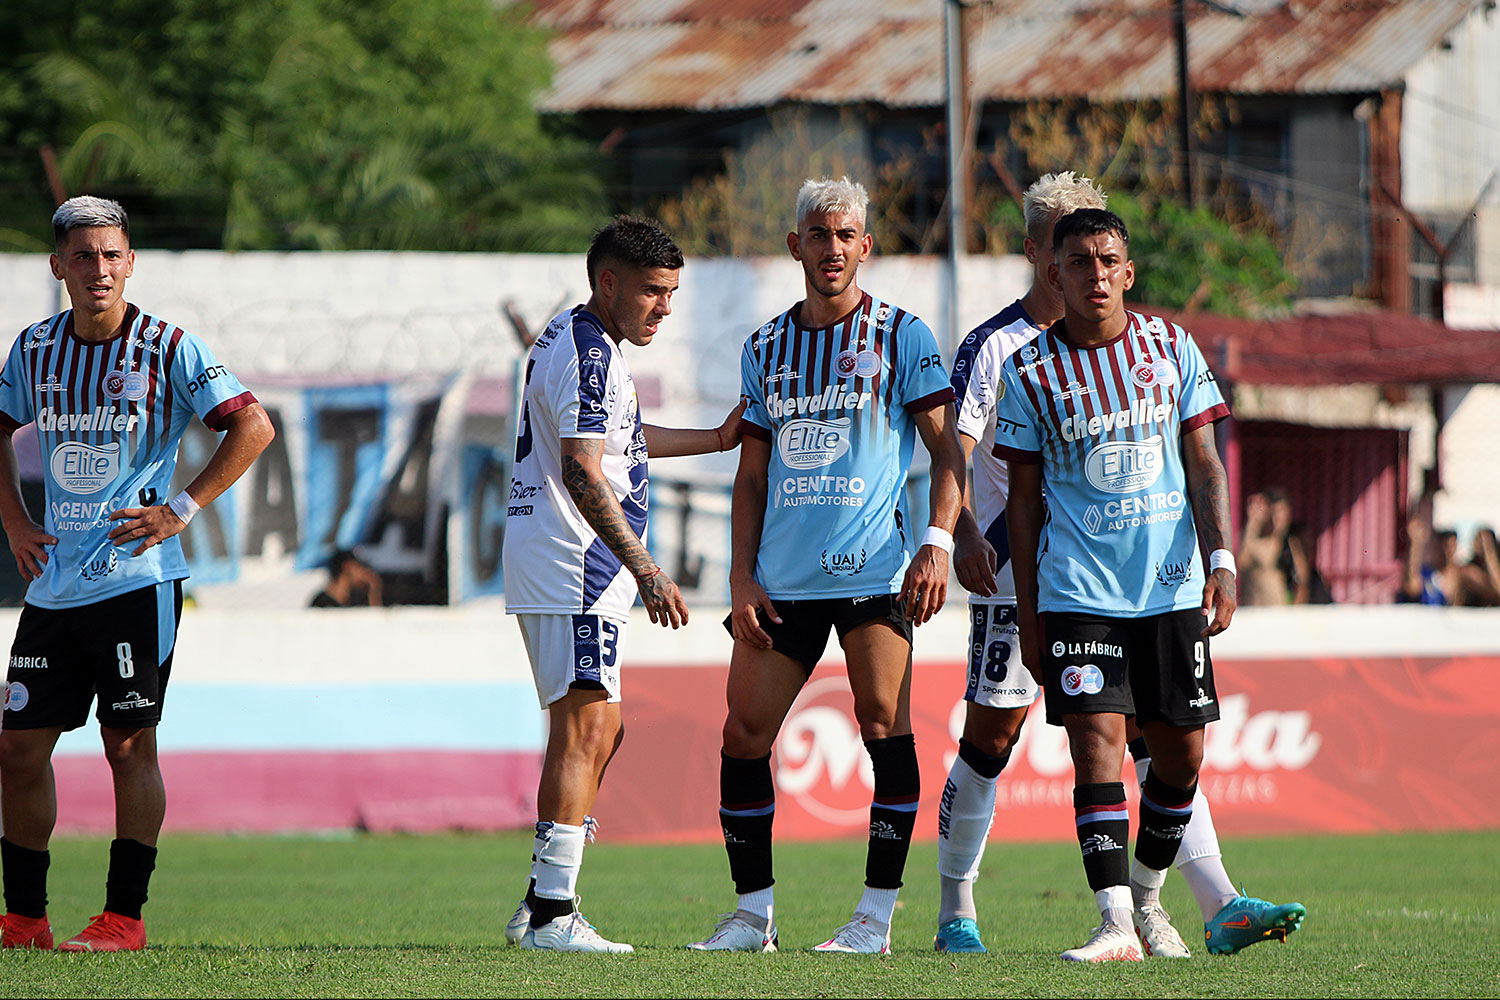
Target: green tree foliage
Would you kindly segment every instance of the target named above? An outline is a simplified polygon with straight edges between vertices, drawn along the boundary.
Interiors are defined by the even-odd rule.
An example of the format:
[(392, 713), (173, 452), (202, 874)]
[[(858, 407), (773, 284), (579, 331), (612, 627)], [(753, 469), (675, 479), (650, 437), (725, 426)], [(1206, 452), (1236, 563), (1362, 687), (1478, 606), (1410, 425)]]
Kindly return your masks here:
[(1123, 219), (1130, 232), (1130, 255), (1136, 266), (1136, 282), (1130, 298), (1145, 304), (1192, 312), (1196, 311), (1231, 316), (1259, 316), (1285, 308), (1296, 285), (1274, 241), (1261, 230), (1233, 226), (1204, 206), (1190, 210), (1178, 200), (1117, 191), (1108, 198), (1108, 207)]
[(400, 249), (575, 250), (585, 245), (605, 203), (585, 146), (549, 131), (532, 109), (532, 99), (550, 78), (544, 35), (526, 24), (524, 8), (482, 0), (123, 0), (104, 6), (53, 0), (7, 0), (0, 17), (8, 65), (0, 83), (0, 222), (44, 239), (51, 201), (37, 152), (46, 144), (55, 148), (67, 190), (117, 195), (132, 208), (138, 231), (163, 243), (249, 249)]

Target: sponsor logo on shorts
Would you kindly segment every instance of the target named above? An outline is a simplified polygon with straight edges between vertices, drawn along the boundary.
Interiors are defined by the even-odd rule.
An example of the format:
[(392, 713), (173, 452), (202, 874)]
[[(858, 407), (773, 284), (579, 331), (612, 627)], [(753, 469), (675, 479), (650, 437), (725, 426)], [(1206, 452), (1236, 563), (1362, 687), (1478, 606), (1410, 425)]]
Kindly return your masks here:
[(29, 701), (29, 693), (25, 685), (18, 681), (11, 681), (6, 686), (6, 694), (4, 707), (6, 711), (20, 711), (24, 709)]
[(509, 517), (520, 517), (531, 516), (534, 511), (534, 505), (516, 505), (508, 506), (506, 516)]
[(11, 670), (21, 670), (30, 669), (43, 670), (48, 669), (47, 657), (11, 656), (9, 664)]
[(793, 469), (809, 469), (829, 466), (849, 452), (851, 418), (843, 417), (832, 420), (805, 418), (788, 421), (779, 431), (777, 437), (778, 450), (784, 464)]
[(145, 697), (136, 691), (128, 691), (122, 701), (114, 702), (111, 707), (116, 710), (126, 710), (148, 708), (153, 706), (157, 703)]
[(593, 635), (593, 626), (587, 623), (583, 623), (576, 626), (575, 634), (579, 640), (589, 640)]
[(1091, 485), (1106, 493), (1131, 493), (1150, 487), (1160, 476), (1165, 466), (1164, 441), (1159, 433), (1143, 441), (1112, 441), (1097, 445), (1090, 450), (1085, 463), (1085, 473)]
[(1215, 699), (1207, 694), (1202, 688), (1199, 688), (1197, 697), (1189, 701), (1189, 707), (1198, 708), (1213, 704)]
[(50, 467), (54, 481), (63, 489), (74, 494), (88, 494), (98, 492), (115, 479), (119, 471), (121, 446), (117, 441), (106, 445), (94, 445), (76, 441), (64, 441), (53, 450), (50, 460)]
[(1074, 665), (1066, 668), (1062, 673), (1061, 684), (1065, 694), (1075, 696), (1081, 693), (1097, 694), (1102, 691), (1104, 684), (1103, 672), (1094, 664), (1086, 664), (1081, 666)]

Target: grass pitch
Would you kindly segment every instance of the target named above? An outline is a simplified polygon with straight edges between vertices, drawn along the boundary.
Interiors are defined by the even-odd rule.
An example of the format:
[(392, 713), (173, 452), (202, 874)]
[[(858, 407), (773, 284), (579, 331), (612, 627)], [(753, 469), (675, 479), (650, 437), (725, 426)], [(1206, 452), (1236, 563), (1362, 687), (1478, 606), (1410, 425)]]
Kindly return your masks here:
[[(778, 916), (783, 952), (773, 955), (702, 955), (680, 947), (706, 935), (733, 899), (720, 846), (662, 847), (603, 843), (590, 847), (580, 886), (585, 912), (607, 936), (636, 944), (635, 956), (563, 956), (521, 952), (503, 945), (502, 928), (524, 888), (530, 835), (336, 838), (165, 838), (146, 918), (152, 947), (146, 953), (111, 955), (6, 952), (0, 955), (0, 993), (9, 996), (539, 996), (819, 996), (886, 997), (961, 996), (1500, 996), (1500, 832), (1481, 833), (1239, 840), (1224, 845), (1229, 872), (1257, 896), (1307, 903), (1310, 916), (1285, 946), (1269, 941), (1230, 957), (1208, 956), (1199, 943), (1191, 960), (1080, 968), (1059, 962), (1057, 952), (1081, 942), (1096, 919), (1075, 846), (1065, 844), (991, 845), (977, 891), (989, 955), (946, 957), (931, 951), (936, 911), (935, 845), (914, 846), (889, 958), (814, 955), (804, 951), (844, 922), (858, 897), (864, 856), (862, 843), (777, 845)], [(51, 916), (59, 941), (80, 929), (102, 904), (106, 842), (59, 840), (52, 845)], [(1202, 940), (1197, 909), (1179, 878), (1171, 878), (1163, 897), (1190, 946)]]

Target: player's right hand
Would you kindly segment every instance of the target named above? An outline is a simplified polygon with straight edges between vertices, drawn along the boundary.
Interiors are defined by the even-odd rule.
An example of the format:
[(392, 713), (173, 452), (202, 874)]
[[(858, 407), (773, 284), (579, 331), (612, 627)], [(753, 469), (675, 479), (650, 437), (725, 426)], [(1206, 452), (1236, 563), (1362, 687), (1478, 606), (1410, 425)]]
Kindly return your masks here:
[(39, 578), (48, 559), (47, 546), (56, 544), (59, 539), (46, 533), (44, 528), (27, 517), (23, 524), (5, 527), (9, 544), (15, 558), (18, 570), (23, 578), (28, 581)]
[(651, 576), (637, 578), (638, 589), (643, 603), (653, 623), (676, 629), (686, 624), (688, 620), (688, 609), (675, 582), (663, 571), (659, 569)]
[(731, 629), (735, 640), (745, 642), (757, 649), (770, 649), (774, 646), (771, 636), (761, 627), (757, 611), (762, 609), (772, 623), (781, 624), (781, 619), (769, 597), (761, 586), (752, 578), (735, 580), (731, 578)]
[(995, 594), (995, 577), (998, 570), (998, 557), (993, 547), (976, 529), (968, 532), (955, 532), (954, 565), (956, 575), (961, 585), (974, 594), (987, 597)]

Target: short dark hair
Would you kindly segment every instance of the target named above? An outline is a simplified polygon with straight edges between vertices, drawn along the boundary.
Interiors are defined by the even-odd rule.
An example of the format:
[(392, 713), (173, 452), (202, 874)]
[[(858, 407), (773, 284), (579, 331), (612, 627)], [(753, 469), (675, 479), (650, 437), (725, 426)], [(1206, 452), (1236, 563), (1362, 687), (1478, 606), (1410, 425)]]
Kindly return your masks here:
[(80, 228), (105, 227), (119, 228), (123, 233), (128, 245), (130, 238), (128, 215), (120, 203), (111, 199), (82, 195), (65, 200), (52, 215), (55, 246), (59, 251), (65, 246), (72, 230)]
[(644, 269), (660, 268), (679, 269), (685, 264), (682, 252), (668, 234), (654, 221), (639, 217), (622, 215), (615, 218), (595, 234), (587, 254), (586, 262), (590, 289), (594, 290), (599, 272), (609, 263), (622, 263)]
[(1129, 237), (1126, 225), (1120, 217), (1105, 209), (1091, 208), (1079, 209), (1060, 218), (1055, 225), (1053, 233), (1053, 245), (1056, 252), (1061, 252), (1062, 244), (1066, 239), (1076, 235), (1085, 237), (1110, 233), (1116, 234), (1128, 246)]
[(337, 578), (342, 572), (346, 565), (352, 562), (360, 562), (359, 558), (352, 550), (344, 549), (338, 549), (330, 556), (327, 563), (327, 568), (331, 578)]

